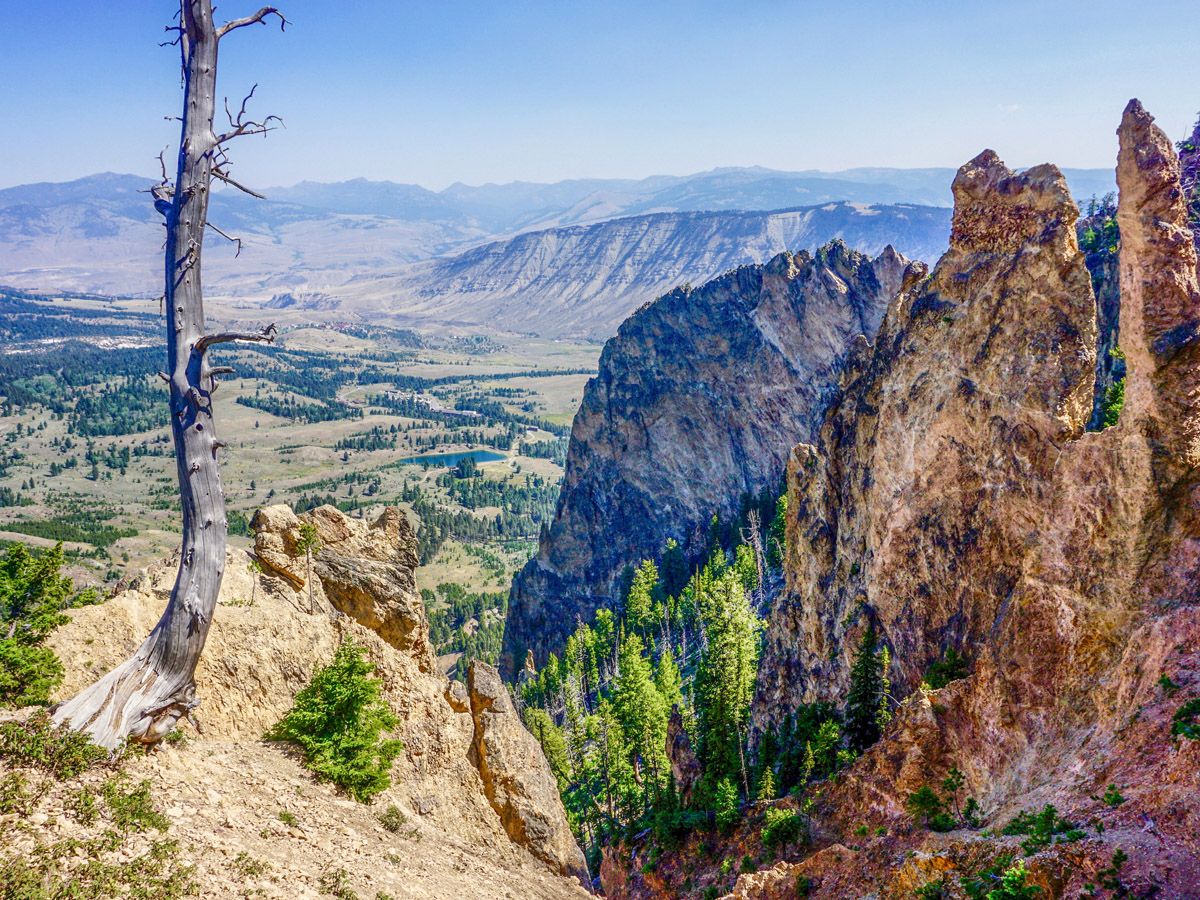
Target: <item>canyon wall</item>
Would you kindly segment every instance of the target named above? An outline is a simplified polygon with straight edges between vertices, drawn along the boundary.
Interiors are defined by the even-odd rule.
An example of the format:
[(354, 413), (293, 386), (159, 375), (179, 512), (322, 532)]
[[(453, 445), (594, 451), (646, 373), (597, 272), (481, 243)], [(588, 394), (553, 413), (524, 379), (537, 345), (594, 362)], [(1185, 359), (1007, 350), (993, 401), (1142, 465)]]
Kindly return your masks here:
[(555, 517), (535, 556), (515, 579), (504, 645), (503, 670), (510, 673), (531, 649), (539, 663), (563, 642), (578, 620), (618, 601), (622, 571), (643, 558), (659, 558), (668, 537), (693, 553), (703, 551), (709, 522), (715, 513), (727, 522), (738, 513), (740, 498), (780, 490), (788, 449), (798, 440), (811, 439), (835, 392), (843, 361), (856, 337), (875, 334), (886, 305), (906, 281), (924, 270), (888, 248), (873, 260), (835, 241), (813, 255), (782, 253), (766, 264), (739, 268), (696, 289), (679, 288), (633, 314), (604, 348), (597, 375), (588, 384), (574, 422), (563, 484)]
[[(1172, 736), (1172, 717), (1186, 699), (1200, 695), (1200, 307), (1194, 246), (1175, 148), (1136, 101), (1130, 102), (1118, 131), (1120, 342), (1127, 359), (1126, 399), (1117, 424), (1095, 434), (1084, 430), (1092, 412), (1097, 340), (1097, 303), (1074, 229), (1078, 211), (1057, 168), (1045, 165), (1015, 175), (989, 150), (962, 168), (956, 179), (951, 247), (928, 279), (897, 297), (873, 345), (853, 355), (843, 392), (814, 443), (796, 446), (788, 464), (787, 591), (771, 613), (753, 718), (760, 734), (801, 703), (845, 697), (853, 648), (869, 623), (892, 651), (891, 678), (899, 696), (909, 695), (881, 740), (821, 795), (825, 840), (853, 843), (852, 822), (894, 829), (921, 852), (896, 863), (897, 840), (870, 841), (844, 863), (815, 866), (820, 897), (881, 888), (894, 897), (952, 868), (976, 837), (941, 838), (906, 826), (905, 798), (920, 785), (938, 784), (951, 765), (966, 774), (964, 794), (978, 798), (989, 826), (1004, 824), (1018, 810), (1052, 803), (1075, 821), (1101, 823), (1080, 845), (1055, 845), (1036, 857), (1037, 881), (1054, 896), (1079, 894), (1119, 846), (1130, 857), (1120, 877), (1129, 889), (1186, 897), (1200, 875), (1194, 837), (1200, 827), (1200, 743)], [(968, 658), (970, 674), (938, 691), (918, 691), (924, 671), (949, 648)], [(1126, 801), (1115, 806), (1098, 799), (1108, 784), (1119, 785)]]

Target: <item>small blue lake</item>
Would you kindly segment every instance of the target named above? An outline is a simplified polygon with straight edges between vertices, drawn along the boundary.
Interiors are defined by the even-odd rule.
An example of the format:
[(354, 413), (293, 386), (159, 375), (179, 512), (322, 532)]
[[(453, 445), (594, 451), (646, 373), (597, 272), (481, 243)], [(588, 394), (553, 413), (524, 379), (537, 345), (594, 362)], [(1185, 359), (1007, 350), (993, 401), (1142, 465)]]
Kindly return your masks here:
[(481, 449), (477, 450), (430, 454), (403, 458), (399, 461), (404, 464), (419, 465), (426, 465), (433, 467), (450, 468), (456, 466), (462, 459), (471, 458), (477, 463), (483, 463), (501, 460), (506, 458), (505, 454), (492, 450)]

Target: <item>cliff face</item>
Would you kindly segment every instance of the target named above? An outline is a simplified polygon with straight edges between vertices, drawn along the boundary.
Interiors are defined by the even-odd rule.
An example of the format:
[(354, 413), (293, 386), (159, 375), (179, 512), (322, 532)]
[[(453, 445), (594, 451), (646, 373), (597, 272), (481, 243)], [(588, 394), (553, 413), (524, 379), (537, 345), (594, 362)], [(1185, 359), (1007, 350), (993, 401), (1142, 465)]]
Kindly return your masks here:
[[(1126, 110), (1119, 132), (1120, 342), (1128, 361), (1126, 401), (1117, 426), (1086, 434), (1095, 378), (1097, 305), (1074, 229), (1078, 212), (1057, 169), (1045, 165), (1016, 176), (989, 150), (959, 170), (950, 248), (927, 281), (903, 293), (891, 306), (874, 345), (851, 361), (842, 396), (813, 446), (798, 445), (790, 458), (786, 597), (772, 610), (754, 715), (758, 729), (768, 728), (799, 703), (845, 697), (852, 648), (870, 620), (893, 652), (892, 678), (900, 695), (913, 692), (882, 739), (823, 795), (826, 838), (847, 840), (854, 821), (905, 828), (904, 800), (918, 785), (937, 784), (952, 765), (966, 774), (965, 794), (979, 799), (989, 826), (1002, 824), (1018, 810), (1052, 803), (1079, 822), (1101, 821), (1104, 831), (1071, 848), (1042, 851), (1033, 867), (1052, 896), (1077, 895), (1119, 846), (1130, 858), (1121, 878), (1131, 888), (1187, 897), (1200, 873), (1194, 838), (1200, 823), (1200, 743), (1171, 737), (1171, 717), (1183, 701), (1200, 693), (1200, 292), (1177, 155), (1136, 100)], [(863, 891), (867, 882), (897, 895), (954, 868), (963, 847), (926, 833), (904, 839), (924, 852), (902, 864), (887, 861), (897, 848), (872, 841), (845, 866), (822, 866), (817, 894)], [(923, 672), (950, 647), (970, 660), (970, 676), (929, 695), (916, 691)], [(1111, 808), (1097, 799), (1109, 784), (1118, 784), (1127, 802)], [(1178, 697), (1158, 683), (1164, 675), (1180, 688)]]
[(561, 644), (577, 620), (618, 599), (620, 577), (625, 565), (661, 555), (666, 539), (674, 538), (687, 550), (702, 549), (709, 521), (715, 513), (727, 521), (738, 512), (739, 496), (779, 490), (789, 446), (812, 435), (835, 391), (843, 361), (856, 335), (874, 335), (886, 305), (915, 269), (889, 248), (873, 261), (836, 241), (815, 256), (781, 254), (766, 265), (742, 267), (695, 290), (679, 289), (636, 312), (605, 347), (597, 376), (589, 382), (573, 427), (564, 480), (554, 520), (536, 555), (515, 580), (505, 638), (506, 671), (532, 648), (538, 661)]
[[(471, 713), (475, 700), (461, 683), (449, 681), (435, 670), (424, 608), (414, 583), (416, 537), (401, 511), (389, 509), (371, 525), (326, 506), (298, 518), (288, 507), (275, 505), (254, 516), (256, 556), (230, 549), (216, 616), (197, 673), (202, 733), (191, 732), (187, 744), (165, 747), (133, 765), (176, 805), (171, 811), (174, 830), (202, 878), (205, 898), (242, 895), (234, 860), (248, 853), (266, 862), (271, 875), (260, 887), (263, 897), (325, 897), (319, 886), (323, 872), (341, 867), (362, 896), (526, 896), (548, 898), (585, 896), (586, 866), (568, 826), (548, 763), (504, 696), (490, 698), (499, 711), (483, 721)], [(392, 785), (369, 809), (314, 781), (286, 747), (262, 742), (262, 735), (290, 709), (294, 695), (348, 638), (365, 648), (396, 717), (405, 748), (392, 769)], [(59, 696), (69, 696), (130, 653), (159, 615), (170, 591), (177, 561), (166, 561), (137, 576), (106, 603), (70, 612), (72, 619), (48, 640), (68, 668)], [(301, 521), (315, 525), (322, 546), (312, 559), (310, 608), (307, 559), (295, 549)], [(376, 816), (394, 803), (408, 819), (400, 834), (385, 832)], [(502, 811), (492, 799), (494, 783), (505, 784), (508, 808)], [(279, 811), (289, 812), (291, 824), (281, 823)]]

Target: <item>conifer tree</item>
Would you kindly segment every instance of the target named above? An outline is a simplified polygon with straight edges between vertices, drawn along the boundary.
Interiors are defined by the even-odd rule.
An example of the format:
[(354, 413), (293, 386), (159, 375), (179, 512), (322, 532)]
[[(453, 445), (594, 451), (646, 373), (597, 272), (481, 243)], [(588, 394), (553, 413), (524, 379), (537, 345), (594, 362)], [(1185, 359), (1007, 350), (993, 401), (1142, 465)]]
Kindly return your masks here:
[(709, 782), (725, 777), (739, 776), (745, 790), (748, 794), (748, 782), (744, 754), (750, 706), (757, 672), (761, 623), (752, 611), (737, 574), (727, 570), (716, 582), (713, 589), (700, 594), (700, 615), (706, 635), (706, 644), (699, 663), (695, 683), (701, 759)]
[(655, 683), (662, 698), (668, 712), (676, 706), (683, 706), (682, 681), (679, 669), (675, 662), (671, 649), (668, 645), (663, 650), (655, 672)]
[(644, 560), (635, 572), (626, 598), (625, 611), (625, 621), (629, 628), (636, 629), (644, 638), (646, 628), (662, 617), (655, 610), (661, 603), (658, 570), (652, 561)]
[(688, 581), (688, 574), (686, 560), (681, 547), (675, 539), (669, 538), (666, 543), (662, 559), (661, 573), (662, 587), (665, 594), (671, 597), (678, 597)]
[(653, 796), (661, 785), (661, 780), (669, 770), (665, 750), (668, 712), (662, 696), (655, 685), (649, 661), (644, 657), (642, 641), (636, 634), (630, 634), (621, 646), (619, 673), (613, 689), (613, 707), (628, 743), (627, 749), (631, 764), (636, 771), (644, 770), (642, 778), (648, 796)]
[(845, 719), (846, 735), (850, 749), (856, 752), (861, 752), (876, 742), (880, 735), (880, 713), (881, 701), (884, 696), (884, 681), (880, 655), (877, 651), (877, 640), (874, 624), (870, 623), (864, 632), (855, 653), (850, 674), (850, 685), (847, 697)]

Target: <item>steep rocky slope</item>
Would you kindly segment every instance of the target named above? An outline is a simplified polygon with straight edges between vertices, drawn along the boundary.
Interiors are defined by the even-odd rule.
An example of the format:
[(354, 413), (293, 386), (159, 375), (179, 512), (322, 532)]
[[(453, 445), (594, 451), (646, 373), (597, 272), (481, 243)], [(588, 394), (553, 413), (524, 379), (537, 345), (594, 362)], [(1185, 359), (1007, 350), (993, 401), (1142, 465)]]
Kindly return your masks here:
[(813, 250), (832, 239), (841, 238), (854, 249), (874, 255), (890, 244), (911, 258), (934, 259), (945, 248), (949, 222), (949, 209), (909, 205), (877, 206), (833, 204), (772, 212), (711, 212), (665, 213), (616, 219), (597, 224), (531, 232), (469, 250), (457, 255), (414, 265), (396, 277), (347, 287), (347, 309), (460, 324), (486, 324), (514, 331), (545, 335), (608, 338), (638, 306), (684, 283), (701, 283), (736, 266), (764, 262), (783, 251)]
[[(157, 795), (166, 798), (173, 834), (185, 849), (185, 861), (196, 864), (205, 897), (241, 896), (257, 888), (269, 897), (317, 897), (321, 874), (344, 867), (352, 888), (371, 898), (379, 891), (395, 897), (583, 897), (578, 878), (588, 878), (583, 858), (571, 835), (544, 756), (512, 710), (491, 693), (472, 692), (436, 673), (423, 606), (413, 584), (415, 539), (401, 512), (391, 509), (370, 526), (325, 506), (304, 517), (318, 529), (322, 547), (313, 559), (311, 608), (306, 559), (295, 550), (300, 522), (287, 507), (271, 507), (255, 517), (257, 572), (245, 551), (230, 551), (217, 614), (197, 674), (202, 732), (188, 742), (133, 761), (133, 775), (151, 778)], [(340, 796), (330, 786), (314, 782), (287, 747), (261, 741), (263, 733), (290, 708), (293, 695), (348, 637), (365, 647), (399, 722), (404, 751), (393, 768), (393, 785), (369, 808)], [(59, 696), (68, 696), (127, 655), (161, 613), (173, 580), (174, 564), (169, 560), (138, 576), (105, 604), (77, 610), (50, 642), (69, 670)], [(385, 830), (376, 817), (388, 804), (396, 804), (408, 819), (399, 835)], [(266, 873), (248, 882), (231, 863), (242, 853), (266, 863)], [(505, 784), (508, 808), (498, 807), (491, 784)], [(486, 702), (493, 709), (485, 724), (471, 711)], [(66, 818), (54, 826), (61, 838), (71, 826)]]
[(536, 555), (515, 580), (505, 638), (505, 665), (521, 661), (529, 648), (541, 662), (548, 650), (556, 649), (580, 617), (617, 600), (619, 575), (627, 564), (659, 556), (668, 537), (677, 540), (689, 553), (702, 552), (708, 523), (715, 513), (727, 521), (738, 512), (739, 498), (780, 489), (788, 447), (813, 434), (834, 394), (843, 360), (856, 336), (874, 334), (887, 303), (918, 269), (888, 247), (874, 261), (835, 242), (817, 253), (781, 254), (765, 265), (743, 267), (694, 290), (678, 289), (632, 315), (604, 348), (598, 376), (589, 382), (573, 427), (564, 480), (553, 522)]
[[(1080, 896), (1119, 848), (1130, 857), (1120, 872), (1121, 891), (1140, 896), (1192, 897), (1200, 878), (1200, 742), (1172, 736), (1172, 715), (1200, 691), (1200, 353), (1196, 259), (1173, 146), (1134, 100), (1119, 129), (1120, 341), (1128, 360), (1127, 400), (1116, 427), (1085, 434), (1094, 383), (1097, 308), (1073, 226), (1078, 212), (1057, 169), (1046, 165), (1015, 176), (989, 151), (959, 170), (951, 248), (927, 281), (900, 296), (889, 310), (874, 346), (858, 355), (816, 444), (797, 446), (789, 463), (788, 592), (771, 616), (754, 717), (761, 731), (801, 702), (844, 697), (852, 647), (870, 621), (893, 652), (892, 681), (908, 698), (881, 740), (820, 797), (820, 841), (863, 845), (856, 850), (781, 865), (742, 896), (775, 896), (802, 873), (814, 877), (817, 897), (875, 892), (897, 897), (943, 874), (961, 872), (1004, 844), (970, 832), (939, 836), (913, 830), (903, 808), (908, 793), (958, 767), (992, 827), (1048, 802), (1073, 821), (1099, 824), (1080, 841), (1047, 847), (1030, 860), (1035, 880), (1052, 896)], [(969, 676), (931, 694), (916, 690), (925, 668), (949, 647), (964, 653), (971, 665)], [(856, 822), (892, 829), (889, 838), (856, 841), (850, 830)], [(1107, 785), (1118, 785), (1124, 803), (1101, 802)]]

